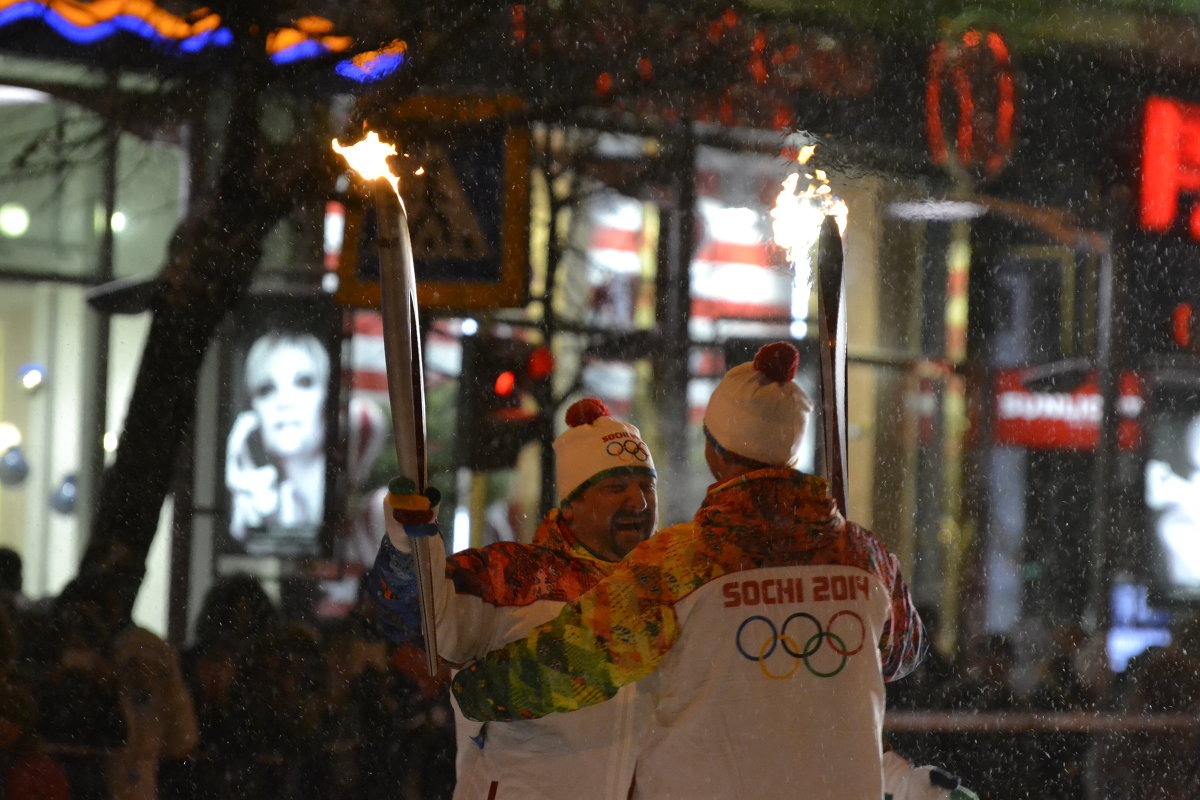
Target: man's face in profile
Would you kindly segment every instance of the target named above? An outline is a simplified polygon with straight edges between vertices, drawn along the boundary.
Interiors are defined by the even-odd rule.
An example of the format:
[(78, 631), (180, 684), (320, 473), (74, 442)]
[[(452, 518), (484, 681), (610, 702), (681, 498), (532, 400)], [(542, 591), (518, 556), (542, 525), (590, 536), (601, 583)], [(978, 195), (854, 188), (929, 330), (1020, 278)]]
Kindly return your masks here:
[(562, 515), (573, 535), (594, 553), (602, 558), (617, 561), (653, 533), (657, 524), (656, 478), (646, 475), (632, 474), (609, 477), (589, 487), (579, 496), (562, 507)]

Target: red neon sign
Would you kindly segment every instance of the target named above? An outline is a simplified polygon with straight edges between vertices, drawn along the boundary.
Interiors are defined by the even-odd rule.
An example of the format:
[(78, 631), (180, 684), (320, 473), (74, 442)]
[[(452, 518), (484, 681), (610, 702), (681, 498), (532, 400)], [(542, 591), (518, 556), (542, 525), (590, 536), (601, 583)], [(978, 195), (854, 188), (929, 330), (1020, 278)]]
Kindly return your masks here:
[[(931, 157), (935, 163), (946, 164), (951, 156), (951, 139), (956, 160), (962, 167), (981, 166), (988, 176), (996, 176), (1006, 164), (1014, 146), (1014, 128), (1016, 105), (1015, 75), (1008, 46), (998, 32), (969, 29), (956, 41), (936, 43), (930, 55), (926, 91), (926, 128)], [(950, 88), (952, 110), (943, 109), (943, 88)], [(946, 127), (954, 127), (952, 138)]]
[[(1153, 231), (1166, 231), (1174, 227), (1179, 210), (1180, 194), (1200, 192), (1200, 106), (1162, 97), (1151, 97), (1145, 103), (1142, 148), (1140, 218), (1143, 229)], [(1192, 238), (1200, 241), (1200, 203), (1194, 203), (1188, 219), (1187, 228)]]

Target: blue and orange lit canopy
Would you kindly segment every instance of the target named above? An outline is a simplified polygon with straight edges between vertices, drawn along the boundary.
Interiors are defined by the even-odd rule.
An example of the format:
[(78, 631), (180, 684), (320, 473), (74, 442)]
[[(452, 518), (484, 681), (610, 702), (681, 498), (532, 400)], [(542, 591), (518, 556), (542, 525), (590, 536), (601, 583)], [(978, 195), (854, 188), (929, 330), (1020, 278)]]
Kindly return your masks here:
[[(122, 33), (135, 35), (152, 44), (186, 54), (228, 47), (233, 43), (233, 36), (217, 14), (203, 8), (184, 17), (169, 11), (150, 0), (0, 0), (0, 31), (21, 22), (39, 21), (55, 33), (74, 44), (89, 45)], [(266, 46), (271, 61), (281, 65), (316, 57), (352, 52), (355, 44), (351, 37), (333, 34), (333, 22), (319, 16), (305, 16), (294, 21), (291, 26), (278, 28), (268, 35)], [(362, 83), (373, 81), (392, 73), (404, 62), (405, 44), (398, 41), (378, 50), (361, 53), (337, 63), (334, 71), (343, 78)]]

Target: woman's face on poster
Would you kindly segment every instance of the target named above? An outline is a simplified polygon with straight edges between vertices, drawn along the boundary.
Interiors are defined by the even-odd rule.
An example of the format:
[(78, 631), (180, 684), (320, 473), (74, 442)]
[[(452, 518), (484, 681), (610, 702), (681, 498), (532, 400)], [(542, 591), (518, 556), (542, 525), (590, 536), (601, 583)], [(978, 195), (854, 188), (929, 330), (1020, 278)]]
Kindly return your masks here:
[(252, 407), (259, 417), (263, 444), (269, 454), (279, 457), (313, 454), (323, 450), (324, 409), (326, 390), (320, 371), (308, 353), (297, 347), (285, 344), (279, 347), (266, 361), (265, 372), (260, 381), (250, 387)]

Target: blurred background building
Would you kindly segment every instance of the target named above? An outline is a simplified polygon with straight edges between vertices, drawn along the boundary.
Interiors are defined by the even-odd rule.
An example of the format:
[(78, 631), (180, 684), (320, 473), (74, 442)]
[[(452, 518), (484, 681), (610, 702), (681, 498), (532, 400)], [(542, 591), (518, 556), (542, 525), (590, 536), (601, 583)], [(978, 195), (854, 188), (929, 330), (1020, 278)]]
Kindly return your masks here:
[[(817, 393), (815, 303), (810, 284), (817, 230), (825, 212), (842, 215), (849, 300), (849, 515), (880, 533), (902, 560), (915, 596), (939, 621), (939, 645), (949, 653), (977, 635), (1007, 633), (1030, 659), (1052, 651), (1051, 630), (1073, 623), (1102, 638), (1112, 668), (1168, 636), (1169, 611), (1200, 599), (1200, 454), (1200, 361), (1194, 307), (1200, 300), (1200, 227), (1191, 200), (1200, 189), (1200, 100), (1194, 13), (1145, 5), (1093, 3), (963, 12), (852, 4), (824, 10), (779, 3), (652, 10), (644, 19), (516, 4), (488, 17), (441, 71), (422, 71), (416, 44), (385, 47), (343, 32), (374, 19), (374, 5), (315, 3), (258, 40), (266, 85), (259, 123), (271, 142), (319, 149), (366, 117), (400, 140), (422, 295), (432, 466), (455, 547), (529, 535), (546, 502), (549, 446), (569, 401), (593, 394), (643, 428), (662, 468), (661, 524), (688, 519), (707, 486), (699, 419), (721, 373), (771, 339), (790, 338), (802, 349), (804, 386)], [(225, 90), (215, 84), (202, 106), (176, 86), (223, 59), (239, 39), (217, 14), (163, 3), (0, 2), (0, 542), (23, 554), (27, 595), (51, 596), (75, 573), (88, 539), (102, 469), (117, 449), (173, 238), (225, 151), (211, 144)], [(153, 546), (137, 613), (145, 625), (181, 642), (202, 596), (218, 575), (250, 570), (279, 595), (298, 582), (317, 584), (320, 614), (348, 609), (378, 541), (377, 492), (394, 472), (377, 297), (372, 208), (335, 165), (318, 191), (306, 194), (266, 236), (251, 291), (229, 310), (208, 351)], [(251, 341), (268, 332), (311, 333), (329, 358), (322, 428), (325, 475), (316, 522), (264, 522), (248, 536), (231, 535), (233, 426), (255, 390), (242, 382)], [(821, 472), (819, 434), (814, 430), (802, 467)], [(245, 440), (246, 458), (266, 464), (265, 443)]]

